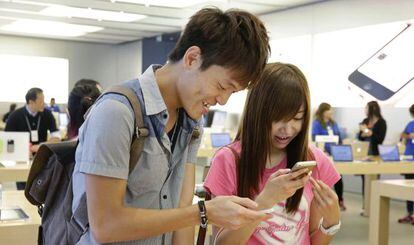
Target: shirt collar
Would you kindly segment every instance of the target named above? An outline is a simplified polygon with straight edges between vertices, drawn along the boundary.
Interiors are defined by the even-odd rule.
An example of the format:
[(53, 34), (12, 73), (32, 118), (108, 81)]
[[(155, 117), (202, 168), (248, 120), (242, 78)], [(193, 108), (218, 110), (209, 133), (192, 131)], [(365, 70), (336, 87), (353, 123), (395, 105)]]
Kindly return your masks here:
[(39, 113), (37, 112), (32, 112), (29, 108), (27, 104), (26, 105), (25, 107), (26, 109), (29, 114), (30, 115), (34, 117)]
[(167, 110), (167, 108), (164, 101), (155, 77), (155, 71), (163, 66), (160, 65), (150, 65), (147, 69), (139, 78), (146, 110), (146, 115), (155, 115)]

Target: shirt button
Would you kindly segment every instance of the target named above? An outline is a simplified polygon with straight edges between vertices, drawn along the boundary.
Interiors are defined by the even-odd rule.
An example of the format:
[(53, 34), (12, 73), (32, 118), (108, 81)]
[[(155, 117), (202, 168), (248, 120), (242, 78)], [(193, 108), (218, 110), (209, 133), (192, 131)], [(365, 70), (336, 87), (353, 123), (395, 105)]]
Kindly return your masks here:
[(166, 119), (167, 119), (168, 115), (167, 114), (163, 114), (163, 118)]
[(167, 199), (167, 195), (163, 195), (163, 199)]

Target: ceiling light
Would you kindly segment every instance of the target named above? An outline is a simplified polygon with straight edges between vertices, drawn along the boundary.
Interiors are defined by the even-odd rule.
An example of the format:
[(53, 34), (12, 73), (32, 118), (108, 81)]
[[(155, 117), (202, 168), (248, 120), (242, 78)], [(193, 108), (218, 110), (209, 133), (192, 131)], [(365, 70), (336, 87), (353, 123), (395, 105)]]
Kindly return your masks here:
[[(175, 1), (167, 0), (115, 0), (118, 2), (123, 2), (141, 4), (147, 6), (159, 6), (163, 7), (182, 8), (189, 7), (203, 3), (212, 2), (211, 0), (191, 0), (193, 1), (185, 0), (173, 0)], [(220, 1), (224, 1), (222, 0), (217, 0)]]
[(42, 10), (40, 13), (41, 14), (49, 16), (62, 17), (75, 17), (92, 19), (113, 21), (126, 22), (131, 22), (139, 20), (147, 17), (148, 16), (137, 14), (133, 14), (113, 11), (97, 10), (89, 8), (82, 8), (72, 7), (60, 5), (53, 5)]
[(101, 30), (104, 28), (94, 26), (80, 25), (70, 24), (61, 22), (49, 21), (43, 21), (35, 20), (23, 19), (21, 20), (17, 20), (9, 24), (0, 27), (1, 30), (13, 32), (24, 33), (41, 34), (53, 36), (58, 36), (75, 37), (84, 35), (91, 32), (96, 32)]

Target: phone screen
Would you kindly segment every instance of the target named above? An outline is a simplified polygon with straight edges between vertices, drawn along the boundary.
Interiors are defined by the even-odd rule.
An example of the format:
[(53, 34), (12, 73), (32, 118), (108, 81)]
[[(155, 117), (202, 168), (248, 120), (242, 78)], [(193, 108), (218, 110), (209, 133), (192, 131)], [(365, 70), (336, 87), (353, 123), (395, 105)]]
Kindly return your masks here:
[(410, 24), (390, 42), (376, 53), (357, 70), (363, 74), (390, 90), (396, 92), (414, 77), (414, 71), (412, 63), (414, 56), (414, 27)]

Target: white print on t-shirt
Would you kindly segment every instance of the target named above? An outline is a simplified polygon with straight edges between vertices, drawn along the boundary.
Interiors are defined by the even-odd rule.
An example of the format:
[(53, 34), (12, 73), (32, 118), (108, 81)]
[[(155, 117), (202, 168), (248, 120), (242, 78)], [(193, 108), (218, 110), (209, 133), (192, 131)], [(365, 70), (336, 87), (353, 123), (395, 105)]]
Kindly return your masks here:
[(265, 244), (299, 244), (303, 238), (304, 233), (309, 229), (305, 229), (309, 223), (309, 207), (308, 202), (305, 197), (305, 195), (303, 195), (298, 209), (296, 213), (292, 214), (287, 214), (285, 211), (285, 202), (280, 203), (273, 207), (275, 211), (270, 214), (274, 217), (262, 222), (256, 229), (254, 235)]

